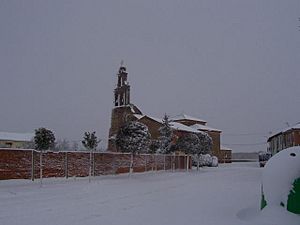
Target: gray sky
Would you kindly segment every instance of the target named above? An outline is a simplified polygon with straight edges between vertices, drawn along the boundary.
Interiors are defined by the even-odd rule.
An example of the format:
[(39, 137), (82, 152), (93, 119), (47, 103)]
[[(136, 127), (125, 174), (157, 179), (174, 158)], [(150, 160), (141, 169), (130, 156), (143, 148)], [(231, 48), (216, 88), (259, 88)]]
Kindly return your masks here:
[(271, 0), (267, 1), (255, 0), (159, 1), (78, 1), (62, 0), (52, 1), (23, 1), (1, 0), (0, 5), (0, 131), (31, 132), (36, 128), (43, 126), (52, 129), (58, 138), (66, 138), (70, 140), (81, 140), (84, 131), (95, 130), (100, 138), (107, 139), (117, 70), (123, 58), (128, 69), (131, 88), (131, 99), (144, 113), (161, 118), (165, 112), (171, 115), (185, 113), (208, 121), (208, 125), (223, 130), (222, 142), (236, 151), (255, 151), (264, 149), (265, 145), (228, 145), (232, 144), (253, 144), (265, 142), (268, 132), (286, 127), (286, 122), (292, 124), (300, 122), (300, 33), (299, 28), (300, 0)]

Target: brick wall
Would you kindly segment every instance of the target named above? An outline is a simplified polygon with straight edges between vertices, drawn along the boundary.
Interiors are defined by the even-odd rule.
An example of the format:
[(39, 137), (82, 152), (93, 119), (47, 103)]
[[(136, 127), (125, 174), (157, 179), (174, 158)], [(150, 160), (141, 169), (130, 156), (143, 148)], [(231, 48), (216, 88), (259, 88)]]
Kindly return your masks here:
[[(0, 180), (9, 179), (25, 179), (40, 178), (40, 152), (33, 150), (7, 149), (0, 149)], [(42, 156), (43, 160), (43, 177), (83, 177), (89, 175), (89, 164), (90, 152), (44, 152)], [(186, 156), (182, 155), (155, 155), (142, 154), (134, 156), (134, 172), (141, 172), (153, 170), (157, 170), (186, 169)], [(109, 174), (127, 173), (129, 170), (131, 155), (126, 153), (101, 153), (97, 152), (92, 154), (92, 172), (95, 176)]]

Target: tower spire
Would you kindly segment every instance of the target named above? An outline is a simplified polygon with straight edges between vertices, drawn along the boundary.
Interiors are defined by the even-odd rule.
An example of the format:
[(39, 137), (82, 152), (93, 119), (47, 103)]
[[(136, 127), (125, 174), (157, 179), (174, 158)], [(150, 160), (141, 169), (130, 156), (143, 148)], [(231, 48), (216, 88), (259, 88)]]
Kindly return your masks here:
[(126, 70), (126, 67), (123, 65), (124, 63), (123, 59), (117, 75), (118, 77), (117, 86), (114, 91), (115, 99), (114, 98), (114, 103), (115, 107), (130, 105), (130, 86), (127, 80), (127, 76), (128, 74)]

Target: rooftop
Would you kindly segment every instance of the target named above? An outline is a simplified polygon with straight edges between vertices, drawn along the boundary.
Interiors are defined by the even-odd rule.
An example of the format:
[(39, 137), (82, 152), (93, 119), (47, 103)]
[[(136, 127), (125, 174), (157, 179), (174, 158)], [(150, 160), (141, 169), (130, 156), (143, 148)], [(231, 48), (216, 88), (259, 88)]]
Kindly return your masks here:
[(222, 132), (221, 130), (214, 128), (209, 127), (204, 125), (199, 124), (195, 124), (189, 127), (199, 130), (207, 131), (211, 131)]
[(298, 123), (292, 126), (290, 126), (280, 131), (278, 131), (270, 136), (268, 139), (268, 141), (273, 137), (278, 135), (282, 133), (284, 133), (291, 130), (300, 129), (300, 122), (298, 122)]
[(170, 120), (176, 121), (181, 120), (189, 120), (202, 122), (206, 123), (206, 121), (198, 118), (187, 115), (182, 113), (182, 114), (175, 116), (170, 118)]
[(11, 141), (31, 141), (34, 137), (34, 133), (21, 133), (5, 132), (0, 132), (0, 140)]

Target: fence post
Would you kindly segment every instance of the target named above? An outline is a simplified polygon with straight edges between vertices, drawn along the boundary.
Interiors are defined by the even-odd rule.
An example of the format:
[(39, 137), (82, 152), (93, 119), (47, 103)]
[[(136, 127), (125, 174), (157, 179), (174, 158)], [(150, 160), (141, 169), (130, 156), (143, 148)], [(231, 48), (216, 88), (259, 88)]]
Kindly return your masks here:
[(166, 169), (166, 155), (164, 153), (164, 172)]
[(133, 164), (134, 162), (133, 153), (131, 153), (130, 158), (130, 164), (129, 173), (129, 177), (131, 177), (131, 175), (133, 172)]
[(65, 176), (67, 180), (68, 178), (68, 152), (66, 152), (65, 155)]
[(92, 161), (93, 159), (92, 164), (92, 172), (94, 178), (95, 176), (95, 154), (97, 153), (93, 152), (93, 154)]
[(117, 172), (115, 158), (115, 154), (112, 154), (112, 166), (114, 174), (118, 173)]
[(173, 159), (172, 162), (172, 168), (173, 172), (174, 172), (176, 168), (174, 167), (176, 166), (175, 163), (176, 158), (175, 157), (175, 153), (170, 157)]
[(34, 166), (35, 168), (34, 161), (34, 150), (32, 150), (31, 161), (32, 162), (31, 165), (31, 180), (34, 181)]
[(143, 155), (145, 156), (145, 173), (147, 170), (147, 155)]
[(91, 166), (92, 160), (92, 149), (90, 149), (89, 158), (89, 184), (91, 181), (91, 173), (92, 171), (91, 172), (92, 168), (92, 164)]
[(154, 169), (153, 163), (154, 165), (154, 154), (152, 154), (151, 159), (151, 169), (152, 173)]
[(43, 172), (43, 168), (42, 159), (43, 152), (44, 151), (40, 150), (40, 187), (42, 187)]
[(155, 154), (155, 171), (157, 171), (157, 154)]

